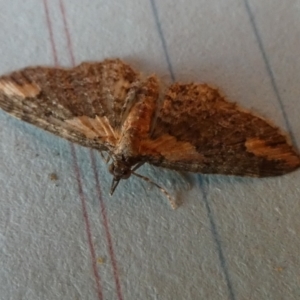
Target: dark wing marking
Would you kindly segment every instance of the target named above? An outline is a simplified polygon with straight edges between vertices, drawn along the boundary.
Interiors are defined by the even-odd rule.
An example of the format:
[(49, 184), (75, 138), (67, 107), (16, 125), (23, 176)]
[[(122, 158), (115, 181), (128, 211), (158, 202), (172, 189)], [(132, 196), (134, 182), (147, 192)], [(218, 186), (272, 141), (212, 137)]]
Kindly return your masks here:
[(271, 125), (263, 119), (239, 108), (236, 104), (228, 102), (214, 89), (206, 85), (188, 84), (176, 84), (171, 85), (166, 94), (151, 137), (141, 142), (140, 153), (150, 164), (178, 170), (205, 173), (211, 173), (246, 176), (277, 176), (294, 170), (300, 166), (299, 156), (288, 142), (286, 137), (282, 134), (278, 128)]
[(18, 118), (49, 131), (57, 135), (79, 144), (101, 150), (106, 150), (114, 147), (118, 139), (123, 115), (134, 100), (133, 94), (139, 81), (139, 74), (134, 71), (120, 60), (115, 60), (108, 60), (98, 63), (84, 63), (72, 69), (65, 69), (41, 67), (28, 68), (0, 77), (0, 107), (4, 110)]

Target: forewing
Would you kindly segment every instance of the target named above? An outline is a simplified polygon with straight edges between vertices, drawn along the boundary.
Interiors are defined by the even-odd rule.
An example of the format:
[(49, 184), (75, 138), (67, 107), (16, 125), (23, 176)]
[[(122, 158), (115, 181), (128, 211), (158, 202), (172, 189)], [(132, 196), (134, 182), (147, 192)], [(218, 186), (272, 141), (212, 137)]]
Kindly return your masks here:
[(101, 150), (106, 150), (114, 147), (119, 136), (123, 112), (130, 103), (127, 96), (135, 86), (139, 78), (139, 74), (121, 61), (117, 60), (108, 60), (98, 63), (84, 63), (72, 69), (67, 69), (40, 67), (28, 68), (0, 77), (0, 107), (16, 117), (76, 143)]
[(265, 120), (240, 108), (236, 104), (228, 102), (220, 95), (218, 91), (206, 85), (194, 84), (173, 84), (166, 93), (151, 137), (141, 143), (140, 151), (145, 160), (155, 165), (178, 170), (205, 173), (211, 173), (246, 176), (276, 176), (292, 171), (299, 167), (299, 157), (280, 130)]

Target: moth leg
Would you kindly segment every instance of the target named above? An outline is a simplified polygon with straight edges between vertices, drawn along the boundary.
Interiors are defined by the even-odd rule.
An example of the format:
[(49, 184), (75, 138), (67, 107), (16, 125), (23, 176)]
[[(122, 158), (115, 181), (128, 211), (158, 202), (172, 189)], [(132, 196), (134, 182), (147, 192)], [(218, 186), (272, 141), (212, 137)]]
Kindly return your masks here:
[(108, 155), (105, 159), (105, 156), (103, 155), (103, 151), (99, 151), (102, 158), (106, 164), (108, 164), (111, 158), (109, 154)]
[(108, 165), (109, 161), (110, 163), (111, 157), (108, 153), (108, 155), (105, 161)]
[(134, 175), (152, 184), (161, 190), (162, 193), (164, 193), (168, 200), (173, 210), (178, 208), (178, 204), (176, 202), (165, 189), (160, 186), (147, 177), (146, 177), (134, 172), (130, 172)]

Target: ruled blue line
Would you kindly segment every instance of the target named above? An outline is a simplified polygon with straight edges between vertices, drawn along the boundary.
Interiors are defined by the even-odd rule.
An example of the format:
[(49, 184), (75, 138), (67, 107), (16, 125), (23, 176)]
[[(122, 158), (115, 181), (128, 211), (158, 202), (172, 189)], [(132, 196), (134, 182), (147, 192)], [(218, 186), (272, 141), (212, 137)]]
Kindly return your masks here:
[[(205, 184), (205, 179), (199, 174), (198, 177), (199, 187), (202, 193), (202, 197), (207, 213), (208, 218), (210, 223), (210, 227), (217, 250), (219, 260), (222, 271), (224, 276), (228, 291), (230, 300), (234, 300), (236, 299), (229, 273), (224, 253), (222, 247), (221, 242), (214, 217), (211, 209), (209, 203), (207, 195), (207, 190), (209, 183)], [(160, 21), (158, 15), (158, 13), (156, 5), (155, 0), (150, 0), (153, 14), (155, 19), (157, 29), (162, 45), (164, 53), (168, 65), (168, 69), (173, 82), (175, 80), (175, 76), (171, 62), (166, 42)]]
[(278, 103), (282, 112), (283, 117), (286, 124), (286, 127), (291, 137), (293, 143), (296, 145), (296, 139), (292, 131), (292, 127), (289, 121), (289, 119), (284, 106), (282, 98), (279, 91), (278, 86), (275, 79), (275, 76), (270, 63), (264, 46), (262, 41), (261, 36), (257, 27), (254, 16), (249, 4), (248, 0), (243, 0), (253, 31), (264, 62), (265, 66), (266, 69), (270, 79), (272, 87)]
[(156, 5), (155, 0), (150, 0), (151, 5), (157, 29), (162, 45), (165, 57), (167, 62), (168, 68), (169, 73), (173, 82), (175, 81), (175, 77), (169, 54), (168, 51), (165, 38), (163, 32), (159, 18), (157, 9)]
[(207, 213), (214, 241), (216, 245), (218, 256), (223, 273), (224, 274), (225, 280), (229, 294), (229, 298), (230, 300), (234, 300), (236, 299), (234, 291), (232, 286), (232, 282), (230, 277), (228, 268), (224, 253), (223, 254), (223, 249), (220, 237), (217, 228), (213, 214), (207, 195), (208, 194), (207, 189), (209, 185), (209, 183), (203, 176), (199, 175), (198, 174), (198, 179), (199, 189), (201, 190), (202, 194), (202, 199), (204, 203)]

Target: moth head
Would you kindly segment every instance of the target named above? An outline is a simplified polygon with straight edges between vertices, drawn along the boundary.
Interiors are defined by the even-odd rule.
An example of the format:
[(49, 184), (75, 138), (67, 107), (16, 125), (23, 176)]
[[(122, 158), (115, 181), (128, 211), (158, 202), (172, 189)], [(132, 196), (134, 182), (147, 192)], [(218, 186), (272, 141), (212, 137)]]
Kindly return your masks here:
[(117, 161), (117, 160), (110, 164), (108, 169), (111, 174), (113, 175), (113, 179), (110, 192), (111, 196), (113, 194), (118, 184), (121, 179), (127, 179), (130, 177), (131, 173), (131, 167), (127, 165), (120, 161)]

